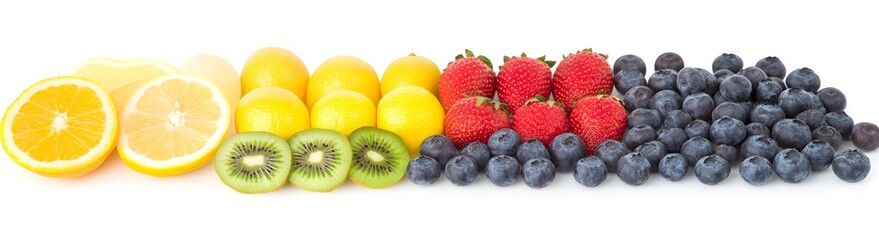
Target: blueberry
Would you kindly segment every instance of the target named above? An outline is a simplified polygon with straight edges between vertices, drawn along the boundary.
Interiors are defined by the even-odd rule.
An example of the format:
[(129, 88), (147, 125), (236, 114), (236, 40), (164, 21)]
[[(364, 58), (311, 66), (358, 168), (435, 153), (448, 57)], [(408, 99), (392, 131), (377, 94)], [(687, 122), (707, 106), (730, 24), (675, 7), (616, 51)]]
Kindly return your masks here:
[(676, 83), (676, 85), (681, 96), (687, 96), (692, 95), (698, 93), (702, 93), (707, 92), (707, 82), (703, 75), (700, 72), (700, 71), (694, 68), (685, 67), (678, 72), (678, 77)]
[(586, 157), (586, 150), (583, 141), (576, 135), (572, 133), (564, 133), (557, 136), (551, 141), (549, 151), (553, 163), (559, 172), (567, 173), (572, 171), (575, 162), (580, 159)]
[(697, 119), (692, 122), (686, 126), (685, 131), (688, 138), (701, 137), (706, 138), (710, 138), (710, 128), (711, 124), (705, 121)]
[(842, 152), (841, 152), (835, 156), (832, 165), (832, 169), (835, 175), (842, 180), (848, 182), (858, 182), (866, 178), (869, 173), (871, 166), (869, 158), (861, 152), (857, 150), (847, 150)]
[(614, 76), (614, 84), (619, 93), (624, 93), (636, 86), (646, 86), (646, 80), (643, 73), (642, 73), (637, 69), (631, 68), (627, 68), (617, 72)]
[(713, 73), (705, 69), (700, 68), (696, 68), (694, 69), (698, 70), (705, 80), (706, 84), (706, 93), (709, 95), (713, 95), (718, 91), (721, 81), (721, 80), (716, 78)]
[(691, 115), (687, 113), (682, 110), (674, 110), (667, 113), (663, 122), (663, 128), (678, 128), (682, 129), (686, 127), (689, 123), (693, 121), (693, 119)]
[(731, 165), (736, 163), (738, 160), (738, 150), (736, 147), (727, 145), (721, 145), (716, 145), (714, 154), (723, 158), (727, 160)]
[(722, 117), (716, 121), (711, 125), (709, 134), (712, 141), (716, 144), (732, 145), (733, 146), (737, 145), (743, 141), (747, 134), (744, 123), (740, 120), (728, 117)]
[(757, 102), (764, 103), (773, 104), (777, 104), (779, 95), (784, 91), (783, 85), (782, 87), (779, 83), (770, 79), (764, 79), (758, 83), (758, 85), (754, 94)]
[(842, 134), (843, 139), (849, 139), (852, 133), (854, 122), (852, 118), (847, 115), (844, 111), (840, 112), (830, 112), (825, 115), (825, 120), (829, 126), (833, 127)]
[(819, 99), (828, 112), (837, 112), (844, 111), (847, 105), (847, 101), (845, 95), (838, 89), (831, 87), (821, 89), (821, 90), (816, 93)]
[(780, 78), (784, 78), (787, 72), (785, 67), (781, 60), (774, 56), (770, 56), (759, 60), (756, 64), (756, 67), (759, 68), (765, 72), (767, 76), (772, 77)]
[(811, 102), (811, 109), (818, 110), (823, 114), (827, 113), (827, 111), (817, 94), (810, 92), (805, 92), (809, 95)]
[(520, 143), (521, 139), (518, 133), (512, 129), (508, 128), (504, 128), (497, 131), (491, 135), (488, 141), (488, 145), (490, 152), (492, 156), (498, 156), (502, 155), (515, 156)]
[(785, 118), (785, 114), (781, 107), (771, 104), (759, 104), (752, 109), (750, 113), (749, 118), (751, 122), (757, 122), (765, 125), (771, 129), (775, 124), (777, 122)]
[(781, 149), (778, 145), (776, 141), (768, 136), (764, 135), (755, 135), (747, 138), (742, 144), (740, 149), (742, 156), (747, 157), (755, 156), (759, 156), (768, 159), (773, 159)]
[(795, 149), (785, 149), (777, 154), (773, 162), (773, 168), (776, 174), (784, 181), (790, 183), (798, 183), (803, 181), (810, 175), (812, 168), (809, 159), (803, 154)]
[(441, 167), (445, 167), (448, 160), (455, 156), (460, 155), (460, 153), (450, 139), (444, 135), (439, 134), (430, 136), (423, 141), (420, 147), (419, 154), (435, 159), (439, 163)]
[(855, 125), (852, 130), (851, 139), (855, 146), (860, 149), (864, 151), (872, 151), (879, 148), (879, 127), (872, 123), (866, 122), (862, 122)]
[(818, 110), (812, 109), (804, 111), (797, 115), (795, 119), (803, 121), (807, 125), (809, 126), (811, 130), (817, 129), (819, 127), (826, 125), (824, 114)]
[(433, 184), (441, 175), (441, 167), (439, 163), (433, 158), (422, 155), (418, 155), (408, 163), (406, 175), (409, 180), (415, 184), (425, 186)]
[(788, 118), (793, 118), (800, 113), (804, 111), (812, 108), (812, 100), (810, 95), (804, 91), (798, 88), (790, 88), (780, 93), (778, 100), (778, 104), (783, 110), (785, 114)]
[(522, 176), (526, 185), (534, 189), (538, 189), (543, 188), (551, 184), (555, 178), (556, 174), (555, 168), (551, 161), (545, 158), (535, 158), (524, 163), (522, 167)]
[(677, 71), (670, 69), (664, 69), (656, 71), (652, 74), (648, 80), (647, 86), (655, 92), (666, 90), (677, 91), (676, 81), (677, 79)]
[(771, 134), (771, 130), (765, 125), (761, 123), (756, 122), (752, 122), (754, 123), (751, 123), (746, 126), (747, 134), (748, 137), (752, 136), (761, 135), (770, 136)]
[(516, 157), (522, 165), (527, 161), (532, 159), (539, 158), (544, 158), (548, 159), (551, 157), (548, 150), (546, 148), (543, 143), (538, 140), (534, 139), (525, 142), (520, 145), (517, 151)]
[(794, 119), (784, 119), (775, 124), (772, 130), (773, 139), (776, 140), (781, 148), (793, 148), (800, 150), (813, 140), (812, 139), (810, 128), (802, 121)]
[(696, 93), (685, 98), (682, 104), (682, 110), (690, 115), (692, 118), (706, 120), (706, 121), (710, 119), (715, 106), (712, 97), (705, 93)]
[(695, 164), (694, 171), (697, 179), (704, 184), (709, 185), (716, 185), (725, 180), (729, 176), (731, 169), (729, 162), (723, 158), (717, 155), (710, 155), (702, 158)]
[(638, 186), (644, 184), (648, 179), (650, 171), (650, 164), (647, 158), (640, 153), (636, 152), (627, 154), (621, 158), (620, 158), (617, 164), (617, 176), (624, 182), (633, 186)]
[(748, 118), (748, 112), (749, 114), (754, 106), (754, 104), (750, 101), (744, 101), (740, 102), (734, 102), (737, 104), (743, 109), (745, 114), (743, 115), (746, 116), (742, 119), (736, 118), (744, 122), (749, 122), (747, 116)]
[(631, 152), (622, 142), (614, 140), (606, 140), (598, 145), (594, 152), (594, 156), (600, 158), (605, 164), (610, 172), (616, 171), (617, 167), (616, 162), (623, 156)]
[(813, 171), (819, 171), (828, 168), (831, 164), (835, 154), (835, 149), (828, 143), (824, 141), (818, 140), (814, 140), (804, 147), (801, 153), (805, 155), (810, 161), (811, 166)]
[(591, 157), (581, 159), (577, 161), (574, 170), (574, 177), (576, 181), (582, 185), (589, 187), (595, 187), (601, 184), (607, 177), (608, 170), (606, 166), (602, 160), (594, 156), (589, 156)]
[(658, 133), (657, 140), (665, 146), (667, 152), (675, 153), (679, 152), (682, 144), (689, 139), (689, 138), (684, 130), (679, 128), (667, 128), (665, 129), (661, 129)]
[(735, 54), (729, 53), (724, 53), (719, 56), (715, 58), (712, 64), (712, 70), (716, 72), (721, 69), (726, 69), (732, 72), (738, 72), (742, 69), (744, 64), (741, 58)]
[(768, 159), (761, 156), (752, 156), (744, 159), (742, 163), (739, 167), (739, 173), (742, 178), (748, 183), (755, 186), (761, 186), (766, 184), (771, 181), (772, 177), (772, 168)]
[(484, 170), (487, 163), (491, 157), (488, 146), (486, 144), (479, 142), (473, 142), (468, 144), (461, 150), (461, 154), (469, 157), (475, 161), (479, 170)]
[(761, 81), (768, 78), (768, 76), (761, 69), (751, 66), (753, 67), (749, 67), (745, 68), (738, 72), (738, 74), (743, 76), (749, 80), (751, 82), (752, 90), (755, 90), (759, 83)]
[(637, 147), (634, 151), (640, 153), (647, 158), (651, 166), (651, 171), (654, 172), (658, 171), (658, 167), (660, 159), (667, 154), (667, 150), (665, 146), (661, 142), (657, 141), (651, 141), (641, 145)]
[(686, 174), (689, 167), (688, 162), (685, 156), (677, 153), (673, 153), (665, 156), (660, 160), (658, 171), (666, 179), (670, 181), (678, 181), (682, 179)]
[(724, 117), (728, 117), (740, 120), (741, 121), (745, 121), (748, 117), (748, 112), (740, 104), (733, 102), (724, 102), (726, 103), (719, 104), (712, 112), (710, 121), (715, 121), (720, 119)]
[(625, 105), (626, 110), (630, 112), (636, 109), (641, 108), (649, 108), (651, 100), (655, 92), (649, 88), (642, 86), (637, 86), (632, 88), (627, 91), (623, 97), (624, 107)]
[(821, 83), (820, 77), (811, 69), (806, 67), (794, 70), (789, 74), (785, 80), (786, 84), (789, 88), (799, 88), (811, 92), (816, 92), (820, 89)]
[(651, 141), (656, 140), (657, 136), (656, 131), (652, 127), (646, 126), (641, 126), (639, 127), (631, 128), (624, 133), (623, 138), (623, 142), (627, 147), (629, 149), (633, 149), (639, 146), (644, 143)]
[(688, 140), (682, 145), (681, 150), (681, 154), (686, 157), (690, 166), (695, 166), (698, 160), (714, 153), (714, 147), (712, 143), (707, 139), (702, 137), (695, 137)]
[(617, 73), (624, 69), (630, 68), (635, 69), (640, 72), (643, 77), (646, 73), (646, 64), (638, 55), (628, 54), (618, 57), (614, 63), (613, 68), (614, 73)]
[(835, 149), (839, 149), (842, 145), (844, 141), (840, 133), (834, 128), (830, 126), (822, 126), (812, 131), (813, 140), (821, 140), (827, 142)]
[(669, 112), (675, 110), (680, 110), (682, 105), (683, 100), (680, 95), (676, 92), (671, 90), (663, 90), (654, 94), (652, 98), (651, 97), (650, 108), (657, 110), (664, 116)]
[(684, 62), (681, 56), (675, 53), (671, 52), (667, 52), (658, 56), (655, 62), (654, 69), (658, 70), (665, 69), (670, 69), (680, 72), (684, 67)]
[(476, 179), (478, 172), (477, 166), (475, 161), (471, 158), (463, 155), (459, 155), (450, 159), (447, 163), (445, 167), (445, 174), (447, 179), (454, 184), (458, 186), (465, 186), (473, 183)]
[(520, 172), (520, 164), (517, 159), (506, 155), (500, 155), (492, 158), (488, 161), (486, 168), (486, 174), (489, 181), (498, 186), (504, 187), (509, 186), (516, 182)]
[(721, 82), (719, 92), (721, 94), (728, 100), (735, 101), (745, 101), (751, 99), (752, 89), (752, 83), (748, 79), (740, 75), (736, 74), (727, 77)]
[(628, 115), (627, 122), (628, 127), (631, 128), (643, 126), (648, 126), (657, 129), (661, 127), (663, 123), (663, 118), (659, 111), (651, 109), (638, 108), (634, 110)]

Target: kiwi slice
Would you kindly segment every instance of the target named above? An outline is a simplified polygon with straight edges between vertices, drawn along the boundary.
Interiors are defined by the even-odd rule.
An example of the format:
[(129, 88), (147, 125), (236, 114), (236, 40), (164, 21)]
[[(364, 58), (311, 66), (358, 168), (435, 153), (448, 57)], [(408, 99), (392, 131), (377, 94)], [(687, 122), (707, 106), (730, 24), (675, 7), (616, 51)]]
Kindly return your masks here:
[(363, 127), (356, 130), (349, 135), (349, 141), (354, 153), (352, 166), (349, 175), (352, 180), (357, 183), (372, 188), (383, 188), (388, 187), (400, 181), (405, 174), (407, 166), (409, 162), (409, 154), (406, 146), (402, 139), (394, 133), (373, 127)]
[(233, 189), (245, 193), (259, 193), (273, 191), (280, 188), (285, 184), (290, 173), (292, 164), (290, 147), (283, 138), (268, 132), (248, 132), (235, 135), (226, 139), (218, 149), (214, 161), (215, 169), (220, 179), (227, 185)]
[(352, 151), (347, 139), (339, 132), (332, 130), (315, 128), (299, 132), (293, 135), (288, 141), (292, 151), (292, 160), (293, 164), (292, 171), (290, 178), (291, 183), (303, 189), (311, 191), (325, 192), (330, 191), (341, 184), (345, 181), (352, 162)]

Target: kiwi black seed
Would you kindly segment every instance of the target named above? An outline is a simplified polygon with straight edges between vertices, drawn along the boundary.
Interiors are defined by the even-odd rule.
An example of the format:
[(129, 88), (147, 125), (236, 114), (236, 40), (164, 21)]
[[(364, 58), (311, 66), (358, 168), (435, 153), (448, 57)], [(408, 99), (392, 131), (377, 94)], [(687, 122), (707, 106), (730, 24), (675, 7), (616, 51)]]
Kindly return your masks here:
[(334, 130), (322, 129), (310, 129), (294, 134), (288, 141), (292, 151), (292, 160), (293, 164), (290, 179), (291, 183), (303, 189), (311, 191), (326, 192), (332, 190), (343, 183), (347, 178), (352, 160), (352, 150), (346, 138), (340, 133)]
[(407, 166), (410, 160), (408, 150), (402, 139), (394, 133), (373, 127), (363, 127), (356, 130), (349, 135), (349, 139), (353, 152), (353, 161), (349, 176), (355, 183), (372, 188), (383, 188), (388, 187), (400, 181), (405, 174)]
[(285, 184), (290, 173), (292, 164), (290, 147), (283, 138), (268, 132), (248, 132), (235, 135), (226, 139), (219, 148), (214, 159), (215, 170), (222, 181), (231, 188), (240, 192), (249, 193), (258, 193), (274, 191)]

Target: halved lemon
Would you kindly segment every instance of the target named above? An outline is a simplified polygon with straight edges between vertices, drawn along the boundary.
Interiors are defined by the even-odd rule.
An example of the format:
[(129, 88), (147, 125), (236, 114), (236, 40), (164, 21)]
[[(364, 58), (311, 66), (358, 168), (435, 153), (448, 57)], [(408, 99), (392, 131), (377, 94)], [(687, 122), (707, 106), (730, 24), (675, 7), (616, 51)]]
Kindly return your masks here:
[(229, 104), (219, 89), (208, 80), (196, 76), (177, 74), (171, 74), (147, 82), (134, 92), (121, 113), (119, 137), (117, 148), (123, 161), (134, 170), (154, 176), (170, 176), (185, 173), (201, 167), (210, 161), (214, 153), (222, 141), (229, 127), (231, 116)]
[(115, 146), (118, 126), (116, 112), (110, 95), (95, 81), (72, 76), (62, 76), (43, 80), (29, 87), (7, 109), (2, 121), (2, 145), (9, 156), (19, 165), (38, 174), (55, 177), (76, 177), (90, 172), (101, 165)]

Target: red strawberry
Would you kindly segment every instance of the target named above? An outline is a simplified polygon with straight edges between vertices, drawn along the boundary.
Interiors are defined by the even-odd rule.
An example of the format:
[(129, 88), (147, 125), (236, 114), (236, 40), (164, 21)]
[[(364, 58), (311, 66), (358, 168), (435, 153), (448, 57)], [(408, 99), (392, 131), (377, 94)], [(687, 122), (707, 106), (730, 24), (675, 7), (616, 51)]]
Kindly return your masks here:
[(612, 94), (613, 84), (613, 73), (612, 69), (607, 61), (607, 55), (593, 53), (590, 48), (567, 56), (560, 62), (553, 77), (553, 93), (554, 99), (568, 106), (567, 110), (570, 110), (579, 99), (588, 96), (603, 93)]
[(599, 144), (604, 141), (612, 139), (619, 140), (622, 136), (627, 124), (627, 113), (623, 105), (619, 99), (605, 94), (594, 96), (587, 96), (577, 102), (570, 116), (571, 125), (573, 132), (581, 138), (586, 146), (587, 152), (591, 155)]
[(450, 138), (457, 148), (461, 148), (470, 143), (478, 141), (487, 144), (489, 137), (498, 130), (504, 128), (509, 128), (511, 124), (507, 113), (503, 105), (488, 98), (482, 97), (470, 97), (461, 100), (454, 104), (449, 110), (446, 115), (444, 124), (445, 134)]
[(536, 59), (527, 57), (524, 53), (519, 57), (504, 57), (504, 65), (500, 67), (500, 70), (497, 77), (497, 85), (498, 97), (500, 101), (508, 106), (513, 113), (530, 99), (537, 95), (549, 97), (551, 93), (552, 83), (552, 74), (551, 67), (556, 63), (553, 61), (545, 61), (545, 56)]
[(444, 70), (441, 75), (439, 82), (439, 99), (444, 109), (448, 110), (459, 100), (467, 97), (478, 96), (493, 98), (495, 89), (495, 74), (491, 63), (486, 57), (482, 56), (474, 57), (473, 53), (469, 50), (465, 50), (465, 55), (457, 55), (455, 61), (450, 63)]
[(538, 94), (538, 97), (529, 100), (520, 108), (515, 113), (513, 119), (513, 129), (518, 132), (523, 142), (534, 139), (541, 141), (548, 149), (551, 141), (557, 136), (570, 130), (567, 115), (562, 104), (547, 100)]

